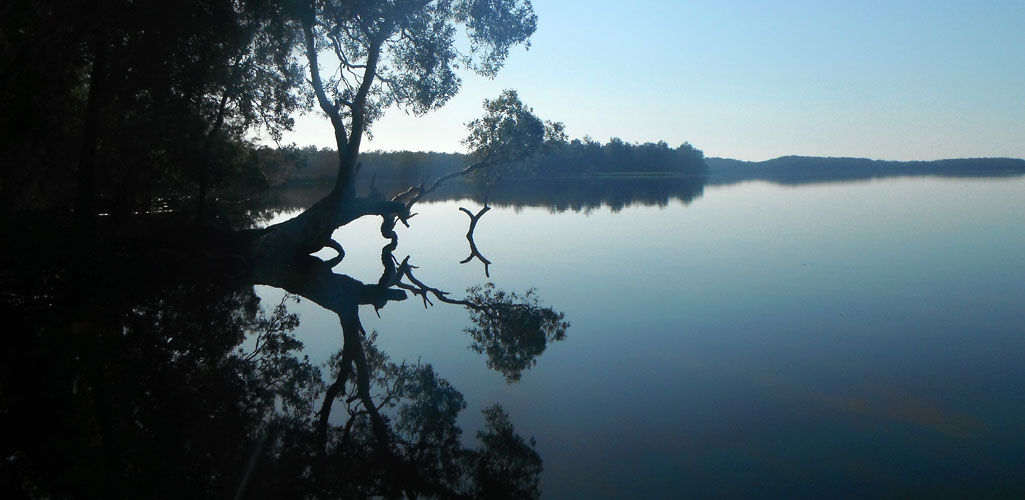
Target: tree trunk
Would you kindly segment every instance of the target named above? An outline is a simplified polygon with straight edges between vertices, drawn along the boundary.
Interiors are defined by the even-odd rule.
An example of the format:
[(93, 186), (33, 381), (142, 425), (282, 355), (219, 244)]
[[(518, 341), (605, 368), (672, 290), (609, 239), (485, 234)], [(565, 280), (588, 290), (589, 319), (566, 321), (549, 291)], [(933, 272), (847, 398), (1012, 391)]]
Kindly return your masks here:
[(96, 152), (99, 144), (100, 136), (102, 101), (105, 95), (108, 48), (101, 28), (97, 28), (93, 41), (94, 58), (90, 76), (89, 90), (87, 101), (82, 147), (78, 164), (76, 197), (74, 207), (76, 232), (81, 236), (88, 236), (92, 233), (96, 215), (95, 190), (95, 172)]
[(332, 234), (336, 229), (364, 216), (371, 215), (386, 216), (399, 216), (405, 213), (406, 207), (403, 203), (375, 198), (358, 197), (354, 195), (335, 190), (294, 218), (251, 233), (250, 254), (258, 263), (305, 256), (317, 251), (326, 246), (335, 247), (337, 244), (330, 244)]
[(334, 101), (328, 97), (321, 79), (314, 30), (315, 18), (312, 5), (309, 5), (302, 18), (306, 56), (309, 64), (310, 78), (318, 104), (331, 121), (335, 136), (339, 162), (336, 183), (332, 192), (295, 218), (254, 233), (250, 250), (257, 263), (307, 255), (327, 246), (334, 248), (339, 245), (329, 243), (335, 229), (365, 215), (405, 216), (408, 211), (407, 204), (375, 198), (360, 198), (355, 195), (356, 178), (358, 174), (358, 158), (361, 140), (366, 123), (366, 110), (367, 102), (376, 74), (382, 47), (390, 31), (383, 30), (375, 35), (369, 47), (362, 81), (352, 102), (344, 104), (352, 111), (350, 126), (347, 131), (339, 109), (344, 103)]
[(197, 207), (196, 210), (196, 224), (203, 224), (205, 216), (208, 185), (210, 159), (212, 146), (213, 141), (223, 124), (226, 107), (231, 89), (227, 89), (223, 95), (220, 101), (215, 122), (211, 129), (207, 134), (204, 141), (200, 166)]

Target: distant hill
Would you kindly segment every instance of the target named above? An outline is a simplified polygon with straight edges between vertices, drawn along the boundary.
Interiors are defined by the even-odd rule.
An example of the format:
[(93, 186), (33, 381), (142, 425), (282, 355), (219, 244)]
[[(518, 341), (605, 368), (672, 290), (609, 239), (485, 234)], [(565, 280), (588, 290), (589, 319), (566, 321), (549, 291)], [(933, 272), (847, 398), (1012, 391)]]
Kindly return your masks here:
[(904, 162), (858, 158), (786, 156), (757, 163), (725, 158), (706, 158), (709, 184), (727, 184), (752, 180), (762, 180), (782, 184), (796, 184), (864, 180), (887, 177), (915, 176), (970, 177), (999, 177), (1025, 175), (1025, 160), (1009, 158), (978, 158)]

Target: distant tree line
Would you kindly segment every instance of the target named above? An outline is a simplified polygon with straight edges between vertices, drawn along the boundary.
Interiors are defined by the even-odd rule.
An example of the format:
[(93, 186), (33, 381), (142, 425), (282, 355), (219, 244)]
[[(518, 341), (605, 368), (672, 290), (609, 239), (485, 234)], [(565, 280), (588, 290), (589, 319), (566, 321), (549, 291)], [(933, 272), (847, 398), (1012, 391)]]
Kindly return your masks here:
[(834, 157), (785, 156), (760, 162), (752, 162), (721, 158), (708, 158), (709, 174), (708, 181), (713, 184), (725, 184), (755, 180), (761, 180), (783, 184), (795, 184), (865, 180), (885, 177), (918, 176), (969, 177), (980, 176), (1009, 176), (1025, 174), (1025, 160), (1009, 158), (982, 158), (950, 159), (930, 161), (894, 161), (859, 158)]
[[(450, 153), (400, 151), (394, 152), (372, 151), (360, 154), (360, 175), (366, 179), (374, 177), (378, 180), (415, 182), (423, 176), (431, 178), (463, 168), (467, 155)], [(278, 149), (281, 153), (279, 158), (289, 160), (268, 170), (269, 175), (275, 179), (275, 184), (285, 183), (298, 184), (317, 184), (334, 182), (337, 171), (337, 152), (331, 148), (317, 148), (311, 145), (300, 149), (292, 147)], [(290, 161), (296, 158), (300, 161)]]
[[(673, 149), (665, 142), (632, 144), (613, 137), (604, 145), (588, 137), (567, 141), (563, 135), (547, 138), (543, 148), (529, 157), (489, 171), (487, 176), (479, 176), (475, 179), (487, 183), (498, 178), (553, 178), (627, 175), (633, 176), (664, 175), (703, 177), (708, 173), (703, 152), (686, 142)], [(429, 179), (461, 168), (467, 163), (467, 156), (459, 153), (396, 151), (371, 151), (360, 155), (362, 178), (383, 181), (417, 182), (421, 177)], [(263, 165), (260, 170), (275, 183), (310, 184), (333, 182), (336, 171), (336, 152), (332, 149), (309, 146), (301, 149), (291, 147), (275, 150), (282, 163), (278, 165)], [(271, 158), (268, 152), (264, 157)]]
[(669, 174), (691, 176), (705, 176), (707, 171), (703, 152), (686, 142), (673, 149), (666, 142), (631, 144), (614, 137), (604, 145), (586, 136), (582, 139), (550, 141), (541, 153), (523, 162), (518, 166), (524, 174), (545, 177), (571, 177), (576, 176), (630, 174), (634, 175), (655, 174)]

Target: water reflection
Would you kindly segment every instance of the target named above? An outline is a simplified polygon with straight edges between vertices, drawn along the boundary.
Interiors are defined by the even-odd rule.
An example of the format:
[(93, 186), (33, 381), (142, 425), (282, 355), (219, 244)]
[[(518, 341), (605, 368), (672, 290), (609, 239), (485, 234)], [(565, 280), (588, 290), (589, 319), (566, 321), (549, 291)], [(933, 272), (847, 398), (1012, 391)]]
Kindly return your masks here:
[[(606, 207), (616, 212), (633, 205), (666, 207), (673, 201), (689, 204), (703, 195), (705, 178), (666, 176), (653, 178), (621, 178), (513, 179), (504, 179), (492, 186), (463, 182), (454, 182), (444, 186), (430, 196), (431, 200), (447, 200), (468, 199), (479, 205), (489, 205), (500, 208), (544, 207), (554, 213), (567, 211), (587, 212)], [(293, 211), (310, 206), (328, 191), (329, 187), (314, 185), (300, 185), (274, 188), (262, 200), (252, 200), (247, 208), (259, 219), (266, 220), (279, 211)], [(376, 187), (388, 196), (406, 189), (409, 185), (396, 183), (392, 184), (378, 182)], [(368, 184), (362, 190), (370, 189)]]
[[(395, 498), (536, 498), (542, 463), (532, 441), (517, 434), (506, 412), (498, 404), (483, 409), (484, 423), (473, 446), (466, 445), (455, 419), (466, 406), (462, 394), (425, 363), (396, 363), (374, 345), (378, 333), (365, 331), (359, 319), (359, 305), (368, 303), (378, 310), (411, 294), (423, 301), (456, 304), (471, 312), (471, 345), (512, 382), (545, 350), (546, 343), (563, 339), (568, 325), (553, 309), (541, 305), (533, 291), (521, 296), (481, 285), (460, 300), (417, 279), (408, 257), (401, 262), (392, 255), (398, 243), (394, 237), (381, 251), (382, 273), (377, 283), (364, 283), (331, 270), (341, 257), (326, 261), (311, 257), (250, 268), (231, 256), (174, 255), (161, 251), (110, 251), (72, 267), (4, 280), (3, 313), (14, 322), (3, 357), (3, 425), (12, 438), (3, 444), (6, 497), (167, 498), (217, 497), (236, 498)], [(337, 314), (343, 342), (323, 372), (309, 361), (293, 332), (300, 320), (288, 306), (307, 299)], [(290, 292), (277, 306), (265, 311), (253, 291), (253, 284), (268, 284)]]
[[(573, 348), (546, 353), (539, 369), (498, 399), (479, 373), (388, 359), (415, 359), (422, 340), (411, 334), (397, 341), (415, 346), (400, 356), (394, 342), (421, 318), (403, 314), (393, 301), (449, 303), (477, 314), (466, 341), (505, 377), (513, 381), (566, 332), (562, 317), (532, 298), (483, 286), (461, 299), (442, 293), (413, 263), (479, 277), (479, 264), (456, 266), (467, 250), (457, 230), (435, 261), (418, 247), (415, 260), (396, 256), (396, 246), (364, 242), (372, 261), (360, 280), (336, 272), (338, 260), (303, 259), (252, 270), (231, 257), (189, 256), (165, 249), (118, 249), (70, 268), (22, 255), (17, 266), (37, 270), (2, 279), (1, 311), (12, 324), (2, 356), (2, 408), (5, 497), (122, 497), (467, 496), (536, 495), (543, 452), (546, 471), (540, 486), (551, 497), (765, 496), (884, 496), (888, 493), (988, 497), (1020, 497), (1022, 444), (1022, 285), (1021, 179), (1000, 182), (909, 181), (781, 189), (764, 183), (717, 189), (687, 208), (676, 202), (655, 218), (650, 209), (551, 216), (543, 210), (491, 210), (478, 230), (484, 255), (495, 259), (494, 275), (519, 287), (538, 285), (588, 334), (574, 336)], [(314, 302), (329, 310), (330, 334), (340, 331), (331, 363), (319, 368), (305, 359), (292, 333), (294, 300)], [(453, 418), (467, 403), (486, 408), (475, 442), (469, 444)], [(277, 307), (262, 312), (251, 288), (263, 282), (293, 293)], [(428, 221), (447, 211), (453, 223), (466, 223), (455, 203), (420, 206)], [(516, 432), (504, 410), (486, 405), (497, 398), (538, 440), (539, 450)], [(381, 311), (380, 335), (361, 326), (359, 303)], [(463, 318), (432, 330), (461, 329)], [(433, 226), (420, 226), (433, 244)], [(361, 255), (354, 241), (349, 264)]]
[[(453, 182), (443, 187), (429, 197), (433, 201), (469, 199), (479, 204), (490, 204), (499, 208), (543, 207), (554, 213), (569, 211), (589, 213), (604, 206), (616, 213), (629, 206), (650, 206), (665, 207), (676, 200), (686, 205), (703, 196), (705, 187), (760, 181), (789, 186), (859, 182), (900, 177), (983, 178), (1001, 179), (1025, 175), (1025, 164), (1022, 160), (996, 159), (947, 160), (934, 162), (883, 162), (857, 159), (787, 157), (758, 163), (739, 162), (735, 160), (709, 159), (709, 176), (604, 176), (539, 179), (502, 179), (494, 185), (485, 185), (468, 182)], [(260, 200), (251, 200), (246, 207), (265, 221), (276, 212), (293, 211), (310, 206), (329, 190), (328, 186), (306, 185), (276, 187)], [(389, 196), (406, 189), (410, 184), (391, 181), (375, 185)]]

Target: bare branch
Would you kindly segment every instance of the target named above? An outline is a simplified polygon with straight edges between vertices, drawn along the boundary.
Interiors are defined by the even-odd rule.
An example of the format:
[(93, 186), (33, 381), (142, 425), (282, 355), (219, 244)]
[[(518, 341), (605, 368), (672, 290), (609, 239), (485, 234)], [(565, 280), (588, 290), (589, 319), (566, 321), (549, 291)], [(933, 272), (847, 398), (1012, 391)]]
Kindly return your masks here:
[(480, 161), (466, 167), (461, 170), (446, 174), (435, 179), (430, 186), (425, 188), (423, 179), (418, 187), (411, 187), (404, 192), (393, 197), (393, 201), (401, 201), (408, 196), (410, 197), (406, 202), (406, 211), (408, 212), (414, 204), (428, 194), (435, 191), (439, 188), (447, 181), (454, 178), (468, 175), (482, 168), (493, 165), (492, 156), (489, 154)]
[(459, 210), (470, 216), (470, 222), (466, 237), (470, 245), (470, 254), (463, 260), (459, 264), (464, 264), (470, 262), (475, 256), (484, 264), (485, 276), (490, 278), (489, 269), (491, 262), (480, 253), (476, 245), (473, 237), (475, 228), (479, 220), (491, 207), (487, 205), (487, 201), (485, 198), (484, 207), (474, 215), (469, 209), (460, 206)]
[(313, 85), (315, 94), (321, 108), (329, 118), (334, 129), (337, 148), (341, 151), (347, 151), (349, 144), (345, 131), (345, 126), (338, 111), (338, 106), (329, 99), (325, 91), (323, 82), (321, 78), (314, 31), (315, 16), (311, 8), (302, 21), (302, 26), (305, 39), (305, 48), (311, 77), (310, 81)]

